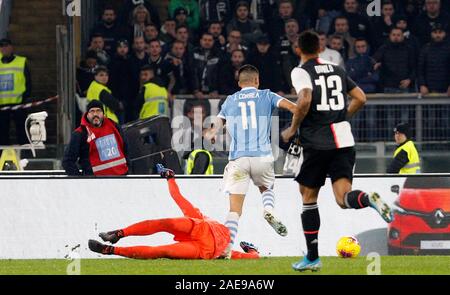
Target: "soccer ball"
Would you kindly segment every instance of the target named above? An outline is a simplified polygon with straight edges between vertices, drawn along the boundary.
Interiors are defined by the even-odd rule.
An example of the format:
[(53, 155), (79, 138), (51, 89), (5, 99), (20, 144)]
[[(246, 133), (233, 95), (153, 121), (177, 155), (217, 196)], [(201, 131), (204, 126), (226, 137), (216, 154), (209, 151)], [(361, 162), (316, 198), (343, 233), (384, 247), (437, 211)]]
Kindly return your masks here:
[(338, 256), (342, 258), (352, 258), (357, 257), (360, 252), (361, 248), (361, 247), (358, 241), (355, 237), (349, 236), (345, 236), (340, 238), (337, 244), (336, 249)]

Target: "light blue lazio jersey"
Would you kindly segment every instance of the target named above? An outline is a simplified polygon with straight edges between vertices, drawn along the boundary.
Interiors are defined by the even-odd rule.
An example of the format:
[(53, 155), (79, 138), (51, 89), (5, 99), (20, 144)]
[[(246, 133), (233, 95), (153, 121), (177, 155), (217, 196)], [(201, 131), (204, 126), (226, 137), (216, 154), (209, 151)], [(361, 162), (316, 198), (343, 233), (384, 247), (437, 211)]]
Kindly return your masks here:
[(226, 120), (226, 128), (231, 137), (229, 160), (233, 160), (243, 157), (262, 157), (272, 155), (271, 143), (270, 138), (272, 112), (283, 98), (269, 90), (261, 90), (251, 87), (247, 87), (232, 95), (228, 96), (222, 107), (218, 117)]

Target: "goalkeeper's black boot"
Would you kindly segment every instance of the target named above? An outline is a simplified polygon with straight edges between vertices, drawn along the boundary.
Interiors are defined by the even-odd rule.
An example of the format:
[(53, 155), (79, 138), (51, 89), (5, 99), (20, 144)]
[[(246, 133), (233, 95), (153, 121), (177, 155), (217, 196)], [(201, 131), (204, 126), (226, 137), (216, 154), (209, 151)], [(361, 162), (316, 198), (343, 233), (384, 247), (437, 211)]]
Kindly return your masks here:
[(89, 240), (88, 245), (89, 249), (94, 252), (106, 255), (112, 255), (114, 252), (114, 247), (112, 246), (105, 245), (95, 240)]
[(122, 230), (114, 230), (116, 231), (104, 232), (100, 233), (99, 236), (103, 241), (112, 243), (113, 244), (117, 243), (124, 235)]

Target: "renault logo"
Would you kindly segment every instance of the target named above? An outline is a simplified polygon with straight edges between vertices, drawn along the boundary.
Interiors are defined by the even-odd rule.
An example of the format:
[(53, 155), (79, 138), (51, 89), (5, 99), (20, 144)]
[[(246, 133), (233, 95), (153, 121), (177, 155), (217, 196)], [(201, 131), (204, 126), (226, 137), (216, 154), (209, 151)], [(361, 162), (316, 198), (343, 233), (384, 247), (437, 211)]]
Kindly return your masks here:
[(438, 226), (442, 222), (445, 216), (444, 215), (443, 211), (440, 209), (439, 209), (435, 211), (434, 215), (435, 219), (435, 222)]

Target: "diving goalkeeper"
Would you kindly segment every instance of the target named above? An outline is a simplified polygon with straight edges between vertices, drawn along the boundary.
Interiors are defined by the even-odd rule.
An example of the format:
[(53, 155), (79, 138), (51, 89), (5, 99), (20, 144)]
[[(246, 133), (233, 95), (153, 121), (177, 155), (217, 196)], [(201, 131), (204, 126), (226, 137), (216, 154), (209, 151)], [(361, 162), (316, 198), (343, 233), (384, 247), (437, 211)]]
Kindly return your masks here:
[[(140, 222), (123, 229), (98, 234), (104, 241), (113, 244), (117, 243), (120, 239), (129, 236), (140, 236), (151, 235), (160, 232), (165, 232), (173, 234), (176, 243), (158, 246), (145, 246), (117, 247), (103, 244), (95, 240), (89, 240), (88, 246), (91, 251), (107, 255), (116, 255), (138, 259), (155, 259), (160, 258), (183, 259), (214, 259), (219, 258), (230, 242), (230, 233), (227, 227), (220, 223), (203, 215), (198, 208), (196, 208), (182, 196), (176, 183), (174, 177), (174, 172), (158, 163), (157, 168), (160, 175), (168, 180), (169, 191), (172, 197), (184, 214), (184, 217), (150, 220)], [(231, 259), (255, 259), (260, 257), (257, 248), (250, 243), (245, 242), (241, 242), (240, 245), (245, 252), (232, 251)]]

